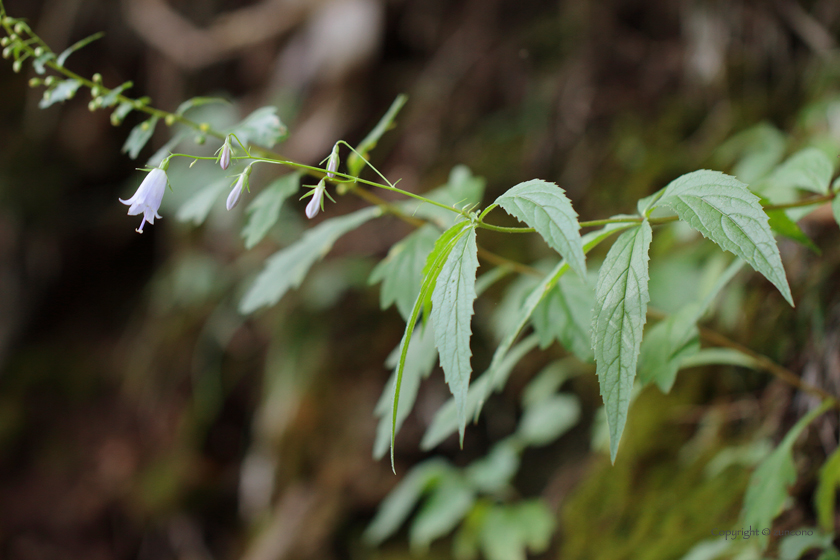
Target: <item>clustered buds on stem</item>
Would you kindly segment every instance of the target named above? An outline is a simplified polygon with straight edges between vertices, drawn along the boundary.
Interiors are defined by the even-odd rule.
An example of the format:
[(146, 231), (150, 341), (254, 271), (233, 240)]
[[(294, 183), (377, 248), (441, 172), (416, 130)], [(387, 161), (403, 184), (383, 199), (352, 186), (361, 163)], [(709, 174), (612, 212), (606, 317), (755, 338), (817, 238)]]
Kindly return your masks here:
[(151, 170), (142, 182), (133, 196), (127, 200), (119, 199), (121, 203), (129, 206), (128, 215), (134, 216), (143, 213), (143, 218), (137, 232), (142, 234), (145, 223), (154, 224), (155, 218), (161, 218), (158, 212), (168, 181), (166, 171), (168, 167), (169, 157), (161, 163), (159, 167)]
[(227, 210), (233, 209), (237, 204), (243, 190), (248, 189), (249, 191), (249, 178), (252, 166), (250, 164), (239, 176), (226, 201), (226, 206)]

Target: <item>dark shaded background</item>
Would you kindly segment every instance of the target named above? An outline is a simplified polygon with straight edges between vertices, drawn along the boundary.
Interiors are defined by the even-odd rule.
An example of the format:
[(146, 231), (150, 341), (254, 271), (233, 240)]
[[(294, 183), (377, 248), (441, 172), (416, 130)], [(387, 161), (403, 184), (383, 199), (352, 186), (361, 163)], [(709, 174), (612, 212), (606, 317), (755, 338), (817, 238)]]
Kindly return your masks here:
[[(395, 311), (379, 312), (377, 289), (364, 286), (370, 267), (408, 230), (394, 219), (372, 224), (344, 238), (306, 286), (273, 309), (246, 321), (235, 312), (241, 282), (258, 270), (262, 259), (299, 233), (303, 206), (297, 204), (273, 237), (246, 254), (230, 217), (215, 215), (200, 229), (176, 222), (172, 208), (140, 237), (118, 201), (140, 181), (134, 169), (169, 137), (162, 125), (137, 163), (119, 152), (136, 116), (114, 129), (106, 112), (89, 113), (86, 95), (41, 112), (36, 106), (40, 95), (5, 63), (0, 87), (0, 556), (10, 559), (403, 558), (408, 552), (402, 536), (376, 554), (360, 545), (359, 535), (395, 479), (386, 463), (370, 459), (375, 423), (371, 413), (388, 374), (382, 364), (403, 331)], [(840, 3), (832, 0), (801, 1), (298, 0), (5, 0), (8, 13), (28, 19), (55, 51), (97, 30), (108, 35), (70, 58), (69, 67), (85, 76), (99, 71), (110, 86), (132, 79), (134, 96), (150, 95), (154, 105), (169, 110), (193, 95), (220, 95), (233, 99), (241, 116), (262, 105), (277, 104), (293, 134), (279, 151), (308, 164), (320, 161), (339, 137), (357, 143), (401, 91), (411, 96), (396, 129), (382, 141), (373, 158), (385, 174), (418, 193), (444, 182), (452, 165), (463, 162), (489, 181), (485, 203), (521, 180), (539, 177), (563, 185), (584, 220), (632, 210), (636, 201), (686, 171), (709, 165), (714, 148), (733, 133), (766, 119), (783, 130), (795, 129), (798, 109), (836, 87)], [(794, 367), (814, 366), (816, 379), (839, 375), (835, 361), (837, 233), (829, 215), (818, 214), (805, 226), (825, 252), (819, 260), (790, 245), (782, 248), (801, 315), (796, 320), (777, 298), (766, 306), (768, 287), (757, 281), (736, 335)], [(524, 496), (544, 495), (567, 524), (584, 515), (562, 510), (571, 491), (598, 487), (604, 458), (588, 455), (588, 421), (554, 446), (527, 455), (517, 486)], [(738, 402), (782, 423), (797, 411), (788, 390), (749, 373), (745, 379), (694, 383), (677, 401), (700, 407), (740, 390)], [(504, 394), (491, 400), (480, 423), (469, 430), (464, 452), (449, 440), (441, 451), (463, 465), (516, 425), (518, 391), (548, 357), (528, 357)], [(433, 375), (397, 442), (398, 474), (423, 457), (416, 443), (448, 392), (439, 373)], [(523, 263), (544, 256), (542, 245), (489, 235), (486, 245)], [(694, 432), (690, 422), (678, 443), (668, 449), (624, 449), (641, 471), (654, 469)], [(562, 526), (548, 556), (596, 557), (571, 545)], [(477, 328), (473, 362), (476, 371), (488, 364), (493, 342)], [(574, 386), (590, 411), (600, 402), (593, 375)], [(721, 509), (737, 515), (742, 478)], [(588, 512), (593, 536), (606, 532), (598, 512)], [(809, 333), (814, 320), (829, 334), (816, 342)], [(359, 207), (358, 201), (341, 199), (335, 214)], [(492, 305), (480, 302), (476, 322), (486, 321)], [(431, 549), (434, 557), (448, 557), (446, 546)], [(638, 548), (611, 557), (642, 557)]]

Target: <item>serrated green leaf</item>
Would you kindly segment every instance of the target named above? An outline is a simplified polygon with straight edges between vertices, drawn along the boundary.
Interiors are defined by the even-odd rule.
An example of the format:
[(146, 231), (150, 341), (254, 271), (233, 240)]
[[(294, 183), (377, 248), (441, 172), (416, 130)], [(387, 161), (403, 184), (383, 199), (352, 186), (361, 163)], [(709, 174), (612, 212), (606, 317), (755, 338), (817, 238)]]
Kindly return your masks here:
[(329, 219), (306, 231), (301, 239), (292, 245), (279, 251), (268, 258), (262, 271), (257, 277), (242, 300), (239, 307), (241, 313), (248, 314), (262, 307), (275, 305), (290, 288), (296, 288), (300, 286), (312, 265), (325, 256), (340, 237), (362, 225), (372, 219), (381, 215), (382, 211), (377, 207), (369, 207), (344, 216)]
[(745, 184), (730, 176), (714, 171), (702, 170), (683, 175), (669, 184), (660, 202), (664, 206), (668, 206), (678, 214), (681, 219), (722, 248), (739, 256), (776, 286), (785, 299), (793, 306), (793, 301), (775, 240), (768, 224), (768, 218), (759, 203), (759, 198), (750, 192)]
[(472, 229), (470, 222), (459, 222), (440, 235), (432, 251), (427, 258), (423, 271), (423, 278), (420, 289), (411, 312), (407, 321), (406, 326), (400, 345), (400, 356), (396, 372), (395, 392), (393, 402), (394, 409), (392, 417), (394, 421), (391, 433), (391, 459), (392, 471), (394, 467), (394, 445), (402, 380), (408, 351), (413, 331), (422, 310), (425, 317), (429, 317), (432, 303), (432, 295), (435, 289), (437, 279), (453, 248), (468, 229)]
[[(477, 417), (490, 390), (496, 390), (497, 384), (492, 377), (496, 371), (500, 371), (499, 366), (506, 358), (507, 354), (514, 342), (528, 323), (537, 307), (543, 299), (570, 267), (565, 261), (561, 261), (557, 266), (544, 277), (527, 298), (520, 311), (517, 321), (497, 347), (488, 370), (491, 376), (485, 386), (485, 392), (479, 401), (475, 410), (475, 416)], [(586, 234), (582, 239), (585, 253), (616, 232), (632, 227), (631, 223), (612, 223), (599, 230)]]
[(815, 528), (803, 527), (792, 532), (807, 533), (813, 533), (811, 534), (787, 535), (779, 544), (779, 560), (798, 560), (808, 551), (814, 549), (822, 550), (832, 545), (833, 538), (831, 534), (823, 534)]
[[(529, 352), (537, 346), (539, 338), (533, 335), (524, 339), (512, 348), (497, 365), (491, 365), (494, 369), (488, 369), (471, 384), (467, 392), (466, 405), (466, 416), (472, 416), (477, 410), (479, 405), (490, 391), (496, 390), (504, 384), (515, 365)], [(426, 431), (420, 444), (421, 450), (428, 450), (436, 446), (458, 430), (459, 426), (458, 410), (455, 403), (454, 398), (450, 398), (438, 411)], [(491, 380), (494, 385), (487, 387)]]
[(399, 359), (400, 345), (389, 355), (386, 365), (394, 370), (385, 387), (374, 411), (379, 420), (373, 450), (373, 459), (381, 459), (387, 452), (391, 442), (392, 426), (396, 435), (415, 404), (421, 381), (428, 376), (436, 364), (438, 355), (435, 347), (433, 326), (429, 324), (426, 328), (414, 332), (408, 350), (399, 395), (399, 402), (396, 423), (393, 418), (394, 408), (393, 404)]
[(446, 381), (455, 400), (459, 422), (459, 431), (462, 443), (467, 419), (466, 412), (467, 392), (472, 371), (470, 361), (471, 320), (473, 313), (473, 303), (476, 297), (475, 288), (476, 272), (478, 265), (475, 228), (470, 227), (455, 242), (438, 276), (432, 295), (432, 305), (430, 318), (435, 326), (435, 340)]
[(81, 40), (67, 48), (57, 57), (56, 62), (57, 66), (63, 67), (67, 59), (71, 54), (84, 47), (92, 42), (101, 38), (104, 36), (104, 32), (98, 32)]
[(494, 202), (511, 215), (535, 229), (551, 247), (557, 251), (570, 265), (580, 278), (586, 278), (586, 266), (577, 214), (565, 194), (564, 190), (555, 184), (536, 179), (515, 185)]
[(441, 459), (432, 459), (416, 465), (381, 503), (376, 515), (364, 533), (363, 538), (368, 544), (375, 546), (381, 543), (399, 529), (423, 494), (438, 479), (453, 468), (447, 462)]
[(460, 473), (450, 471), (445, 473), (428, 498), (421, 507), (410, 527), (409, 536), (411, 547), (416, 550), (426, 550), (433, 541), (451, 532), (469, 511), (475, 502), (475, 494), (473, 490), (464, 480)]
[(610, 458), (614, 462), (627, 416), (649, 299), (648, 286), (648, 252), (652, 237), (651, 225), (645, 220), (640, 226), (622, 234), (609, 251), (600, 271), (596, 289), (596, 306), (594, 311), (592, 332), (597, 373), (610, 431)]
[(369, 283), (383, 282), (380, 291), (380, 305), (382, 309), (386, 309), (395, 303), (400, 314), (407, 320), (422, 283), (422, 272), (428, 256), (434, 247), (438, 234), (435, 228), (427, 225), (420, 228), (392, 247), (387, 257), (376, 266), (371, 273)]
[(135, 126), (131, 131), (121, 150), (122, 154), (127, 152), (131, 159), (136, 159), (143, 148), (153, 135), (156, 125), (159, 119), (156, 115), (149, 119)]
[(500, 492), (509, 485), (510, 481), (518, 469), (520, 464), (519, 451), (517, 446), (510, 438), (496, 444), (486, 456), (470, 464), (465, 470), (465, 475), (470, 483), (478, 490), (485, 493), (493, 493)]
[(42, 99), (39, 103), (39, 108), (45, 109), (58, 102), (63, 102), (72, 98), (82, 84), (78, 81), (74, 79), (68, 79), (59, 82), (51, 89), (45, 91)]
[(235, 134), (243, 144), (255, 144), (270, 149), (277, 143), (285, 139), (289, 131), (277, 115), (277, 107), (267, 106), (256, 110), (231, 129), (230, 133)]
[(833, 164), (822, 151), (816, 148), (810, 147), (802, 150), (793, 155), (774, 171), (769, 179), (776, 187), (801, 188), (819, 194), (827, 194), (831, 178), (833, 174)]
[(550, 396), (535, 403), (526, 409), (520, 422), (517, 433), (527, 444), (534, 446), (542, 446), (550, 443), (565, 433), (577, 423), (580, 417), (581, 407), (578, 399), (575, 395), (560, 394)]
[(181, 103), (174, 114), (182, 116), (188, 111), (193, 108), (212, 103), (231, 104), (231, 102), (225, 98), (215, 97), (195, 97)]
[(246, 210), (249, 215), (248, 221), (241, 233), (246, 248), (250, 249), (262, 240), (278, 219), (282, 205), (287, 199), (298, 191), (301, 177), (300, 173), (290, 173), (275, 180), (262, 191), (249, 205)]
[(645, 334), (641, 345), (637, 371), (640, 380), (643, 384), (656, 383), (662, 392), (669, 393), (672, 387), (683, 360), (697, 354), (700, 349), (699, 332), (696, 323), (700, 314), (700, 306), (696, 304), (689, 304), (676, 313), (659, 322)]
[(540, 283), (540, 279), (534, 276), (521, 274), (516, 276), (505, 288), (501, 297), (493, 308), (489, 323), (493, 334), (496, 340), (502, 340), (519, 321), (522, 307), (536, 286)]
[(835, 196), (832, 201), (831, 207), (834, 218), (837, 224), (840, 225), (840, 196)]
[(830, 455), (819, 471), (818, 482), (814, 498), (819, 525), (827, 533), (833, 532), (835, 527), (836, 503), (837, 490), (840, 488), (840, 447)]
[[(797, 422), (785, 436), (778, 446), (758, 467), (753, 473), (748, 484), (741, 514), (744, 525), (760, 528), (770, 528), (773, 520), (781, 511), (788, 496), (788, 487), (796, 481), (796, 472), (792, 456), (792, 448), (797, 439), (808, 425), (831, 406), (832, 401), (826, 401), (819, 407), (813, 410)], [(768, 536), (759, 534), (757, 539), (763, 549), (767, 546)]]
[(361, 158), (367, 158), (368, 153), (373, 149), (384, 134), (393, 126), (395, 118), (408, 99), (406, 95), (400, 94), (394, 100), (388, 110), (367, 136), (356, 146), (355, 150), (361, 157), (356, 153), (352, 153), (348, 156), (347, 165), (349, 175), (358, 177), (366, 162)]
[(840, 551), (832, 546), (824, 550), (816, 560), (840, 560)]
[(585, 281), (576, 276), (564, 275), (533, 312), (531, 321), (535, 331), (540, 337), (541, 348), (546, 348), (556, 339), (568, 350), (575, 354), (582, 362), (593, 362), (593, 355), (590, 332), (594, 302), (594, 289)]
[(194, 226), (199, 226), (205, 221), (217, 199), (230, 183), (229, 179), (225, 178), (211, 184), (204, 188), (199, 190), (183, 203), (177, 212), (176, 219), (181, 222), (192, 222)]

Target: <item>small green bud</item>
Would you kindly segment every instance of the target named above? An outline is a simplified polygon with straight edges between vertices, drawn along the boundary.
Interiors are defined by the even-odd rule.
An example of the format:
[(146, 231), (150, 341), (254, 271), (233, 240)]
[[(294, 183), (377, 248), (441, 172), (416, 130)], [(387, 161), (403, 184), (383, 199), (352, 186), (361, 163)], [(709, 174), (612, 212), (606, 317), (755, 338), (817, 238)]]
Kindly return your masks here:
[(16, 33), (11, 33), (9, 37), (12, 42), (17, 42), (19, 39), (18, 35), (14, 34)]
[(118, 126), (121, 124), (121, 120), (117, 114), (116, 113), (112, 113), (110, 117), (111, 124), (114, 126)]
[(95, 73), (92, 77), (92, 81), (95, 83), (99, 84), (102, 83), (102, 77), (100, 73)]
[(35, 48), (34, 53), (35, 57), (39, 57), (43, 55), (44, 53), (44, 49), (40, 46)]
[(4, 47), (8, 46), (10, 42), (9, 37), (2, 37), (0, 40), (0, 46)]
[(15, 73), (19, 73), (21, 71), (22, 67), (22, 61), (20, 60), (16, 60), (13, 64), (13, 70)]
[(210, 129), (210, 124), (205, 122), (199, 125), (199, 129), (203, 132), (205, 133), (209, 131)]
[(36, 77), (34, 77), (29, 80), (29, 86), (32, 87), (36, 87), (42, 84), (43, 83), (41, 79)]
[(102, 92), (101, 88), (98, 86), (94, 86), (91, 90), (91, 96), (95, 98), (100, 96)]
[(150, 126), (148, 122), (143, 122), (141, 125), (141, 130), (146, 131), (148, 131)]
[(23, 34), (25, 32), (26, 28), (26, 27), (22, 22), (18, 22), (15, 26), (14, 29), (15, 33), (19, 34)]
[(98, 107), (97, 99), (94, 99), (88, 103), (88, 108), (90, 112), (95, 112)]
[(9, 46), (5, 48), (4, 48), (2, 53), (3, 59), (7, 59), (11, 56), (12, 52), (12, 48), (13, 47)]
[(175, 115), (171, 114), (168, 114), (165, 118), (165, 124), (168, 126), (172, 126), (175, 122)]
[(206, 137), (203, 135), (199, 134), (194, 138), (194, 142), (198, 145), (203, 145), (206, 141)]
[(51, 97), (52, 93), (52, 91), (50, 90), (46, 90), (43, 95), (43, 99), (49, 101)]
[(44, 84), (48, 87), (51, 87), (56, 81), (56, 80), (55, 76), (49, 76), (44, 80)]

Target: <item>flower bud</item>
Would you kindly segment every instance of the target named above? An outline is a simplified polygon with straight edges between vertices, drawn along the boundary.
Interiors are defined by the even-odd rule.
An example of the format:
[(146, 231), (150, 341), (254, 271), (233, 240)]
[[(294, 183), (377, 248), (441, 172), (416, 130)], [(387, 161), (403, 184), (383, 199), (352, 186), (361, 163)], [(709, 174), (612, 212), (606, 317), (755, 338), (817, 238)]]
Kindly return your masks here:
[(39, 57), (43, 55), (44, 54), (44, 50), (43, 48), (39, 46), (34, 49), (34, 55), (35, 57)]
[(221, 153), (219, 160), (219, 163), (222, 170), (225, 170), (229, 167), (230, 163), (232, 149), (230, 143), (230, 137), (228, 136), (225, 140)]
[(102, 77), (100, 73), (95, 73), (92, 77), (92, 81), (95, 83), (100, 84), (102, 81)]
[(226, 207), (228, 211), (232, 210), (239, 202), (240, 196), (244, 187), (244, 175), (240, 175), (239, 179), (237, 180), (226, 201)]
[(204, 122), (199, 125), (199, 129), (201, 132), (206, 133), (210, 130), (210, 124), (205, 122)]
[(19, 35), (24, 33), (26, 29), (25, 25), (21, 22), (19, 22), (15, 25), (14, 29), (15, 33)]
[(340, 161), (339, 156), (339, 145), (340, 144), (336, 143), (328, 159), (327, 166), (327, 176), (331, 179), (335, 179), (335, 173), (334, 173), (337, 169)]
[(175, 115), (171, 114), (167, 114), (164, 120), (166, 125), (171, 127), (175, 122)]
[(36, 87), (42, 84), (42, 80), (36, 77), (34, 77), (30, 79), (28, 83), (30, 87)]
[(12, 52), (12, 48), (13, 47), (9, 46), (5, 48), (4, 48), (2, 52), (3, 59), (7, 59), (11, 56)]
[(318, 215), (321, 208), (325, 186), (324, 180), (322, 179), (313, 190), (312, 196), (310, 201), (307, 205), (305, 211), (307, 218), (311, 219)]
[(56, 81), (56, 80), (55, 76), (49, 76), (44, 80), (44, 84), (48, 87), (51, 87)]
[(5, 47), (9, 45), (10, 39), (7, 37), (2, 37), (2, 39), (0, 39), (0, 46)]
[(21, 71), (22, 67), (22, 61), (20, 60), (16, 60), (13, 64), (13, 70), (15, 73), (19, 73)]

